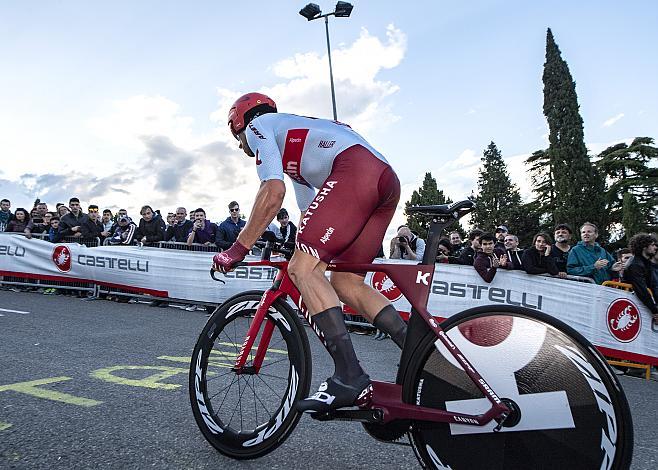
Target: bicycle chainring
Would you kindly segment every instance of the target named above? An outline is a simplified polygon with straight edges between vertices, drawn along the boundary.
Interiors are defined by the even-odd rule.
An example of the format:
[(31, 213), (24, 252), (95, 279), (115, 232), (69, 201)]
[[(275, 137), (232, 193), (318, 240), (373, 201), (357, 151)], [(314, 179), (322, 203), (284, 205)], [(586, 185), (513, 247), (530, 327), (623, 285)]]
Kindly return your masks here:
[(395, 442), (401, 439), (409, 430), (409, 423), (404, 421), (397, 421), (386, 424), (370, 423), (362, 423), (362, 426), (369, 435), (378, 440), (384, 442)]

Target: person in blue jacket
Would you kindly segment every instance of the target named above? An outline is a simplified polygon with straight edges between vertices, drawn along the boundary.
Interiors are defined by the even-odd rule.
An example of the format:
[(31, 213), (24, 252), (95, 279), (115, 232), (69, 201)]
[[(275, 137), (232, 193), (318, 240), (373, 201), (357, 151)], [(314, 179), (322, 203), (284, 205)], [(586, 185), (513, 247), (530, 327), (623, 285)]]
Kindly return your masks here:
[(569, 254), (567, 264), (567, 274), (588, 277), (592, 278), (597, 284), (601, 284), (612, 279), (612, 272), (619, 271), (623, 268), (622, 263), (614, 260), (613, 256), (600, 246), (596, 241), (598, 234), (598, 229), (596, 225), (590, 222), (586, 222), (580, 227), (581, 240), (577, 245), (572, 248)]

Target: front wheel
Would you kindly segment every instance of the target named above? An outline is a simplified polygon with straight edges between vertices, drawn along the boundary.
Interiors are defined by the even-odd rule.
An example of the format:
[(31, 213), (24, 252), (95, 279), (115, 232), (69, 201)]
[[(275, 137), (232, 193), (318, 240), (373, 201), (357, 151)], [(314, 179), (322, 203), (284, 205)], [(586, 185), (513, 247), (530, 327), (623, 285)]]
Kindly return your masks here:
[[(311, 378), (311, 355), (307, 336), (296, 312), (284, 300), (278, 299), (271, 305), (245, 365), (246, 373), (236, 374), (233, 368), (261, 299), (262, 292), (252, 291), (229, 299), (219, 307), (209, 319), (198, 340), (193, 352), (189, 376), (189, 393), (195, 419), (205, 438), (222, 454), (238, 459), (256, 458), (271, 452), (285, 440), (297, 424), (301, 416), (293, 407), (296, 401), (308, 395)], [(267, 322), (274, 323), (274, 328), (262, 366), (258, 371), (250, 370)]]
[[(447, 335), (501, 399), (511, 400), (518, 410), (499, 432), (494, 432), (495, 420), (484, 426), (457, 424), (417, 422), (412, 424), (410, 436), (415, 453), (425, 468), (444, 469), (509, 469), (513, 468), (552, 469), (626, 469), (630, 467), (633, 444), (632, 422), (627, 400), (619, 383), (603, 358), (589, 342), (576, 331), (550, 316), (524, 308), (509, 306), (488, 306), (469, 310), (449, 318), (441, 326)], [(490, 403), (431, 331), (423, 339), (410, 362), (403, 384), (404, 401), (422, 406), (477, 415), (489, 410)]]

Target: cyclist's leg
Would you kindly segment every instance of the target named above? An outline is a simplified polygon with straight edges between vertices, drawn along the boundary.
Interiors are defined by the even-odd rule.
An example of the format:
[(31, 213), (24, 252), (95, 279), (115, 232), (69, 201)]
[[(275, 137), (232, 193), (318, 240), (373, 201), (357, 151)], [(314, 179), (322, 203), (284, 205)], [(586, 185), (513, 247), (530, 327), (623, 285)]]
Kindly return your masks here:
[(296, 251), (288, 268), (295, 274), (291, 276), (312, 315), (312, 324), (322, 332), (323, 342), (334, 362), (335, 368), (334, 374), (321, 385), (317, 393), (296, 403), (297, 411), (324, 412), (334, 408), (352, 405), (358, 396), (369, 383), (369, 376), (364, 372), (359, 363), (343, 318), (343, 313), (337, 296), (324, 274), (326, 267), (325, 263), (304, 252)]
[[(331, 278), (331, 283), (341, 300), (355, 309), (372, 323), (380, 330), (390, 335), (397, 345), (402, 347), (406, 333), (406, 325), (390, 302), (382, 294), (363, 282), (363, 274), (333, 272)], [(373, 260), (382, 243), (385, 232), (396, 210), (400, 195), (400, 187), (398, 179), (392, 169), (388, 168), (381, 173), (378, 184), (379, 196), (378, 206), (374, 209), (360, 234), (348, 248), (335, 259), (336, 262), (357, 263), (368, 263)]]

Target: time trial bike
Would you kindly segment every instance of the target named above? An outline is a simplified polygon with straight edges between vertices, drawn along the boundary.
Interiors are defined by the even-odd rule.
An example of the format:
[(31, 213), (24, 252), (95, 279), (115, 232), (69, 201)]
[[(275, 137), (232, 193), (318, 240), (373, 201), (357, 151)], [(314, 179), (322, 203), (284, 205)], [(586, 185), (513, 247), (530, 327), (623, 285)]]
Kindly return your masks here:
[[(473, 209), (472, 201), (463, 201), (450, 205), (408, 207), (407, 212), (431, 217), (428, 241), (422, 264), (329, 264), (329, 272), (383, 272), (399, 288), (412, 306), (406, 339), (400, 358), (395, 382), (375, 381), (355, 406), (311, 415), (318, 420), (348, 420), (361, 422), (367, 432), (380, 441), (395, 442), (406, 434), (420, 463), (427, 469), (504, 469), (534, 468), (629, 469), (633, 447), (633, 428), (627, 400), (616, 377), (598, 351), (579, 333), (551, 316), (519, 306), (495, 305), (471, 308), (439, 322), (426, 308), (435, 272), (435, 262), (440, 232)], [(279, 270), (270, 290), (244, 292), (229, 298), (215, 310), (201, 333), (192, 354), (189, 377), (189, 391), (194, 417), (204, 437), (221, 453), (240, 460), (261, 457), (277, 448), (292, 432), (302, 415), (294, 409), (295, 402), (308, 396), (312, 376), (311, 350), (300, 312), (317, 335), (322, 338), (287, 272), (287, 260), (270, 260), (270, 249), (291, 255), (284, 246), (268, 243), (260, 261), (241, 263), (245, 266), (271, 266)]]

